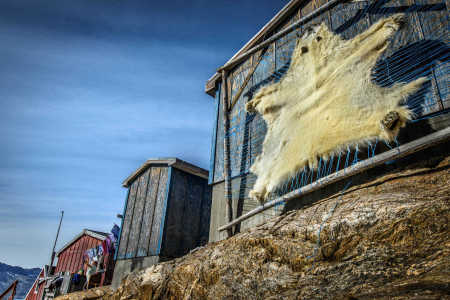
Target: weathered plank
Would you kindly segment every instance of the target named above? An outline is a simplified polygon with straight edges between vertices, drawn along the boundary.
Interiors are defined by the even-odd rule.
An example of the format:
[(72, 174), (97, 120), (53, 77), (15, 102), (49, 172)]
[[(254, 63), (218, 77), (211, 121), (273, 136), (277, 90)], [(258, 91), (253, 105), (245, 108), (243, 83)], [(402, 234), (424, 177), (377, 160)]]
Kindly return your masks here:
[(166, 192), (167, 188), (168, 178), (168, 168), (162, 167), (160, 172), (160, 176), (156, 198), (155, 208), (152, 220), (152, 228), (150, 238), (149, 248), (148, 253), (151, 255), (159, 255), (159, 251), (158, 246), (159, 243), (161, 222), (164, 222), (162, 213), (164, 209)]
[(258, 55), (256, 62), (246, 76), (246, 77), (240, 87), (236, 94), (233, 96), (233, 100), (232, 100), (230, 109), (229, 110), (231, 111), (236, 103), (239, 99), (247, 85), (253, 75), (254, 72), (258, 66), (267, 50), (267, 48), (263, 48)]
[(131, 186), (130, 191), (128, 198), (128, 202), (127, 209), (124, 219), (120, 242), (119, 243), (118, 258), (121, 259), (126, 258), (128, 242), (131, 224), (133, 215), (134, 205), (136, 197), (137, 189), (139, 183), (136, 179)]
[(138, 245), (140, 240), (141, 228), (143, 218), (145, 202), (146, 195), (150, 169), (147, 169), (142, 175), (135, 180), (140, 182), (139, 184), (136, 197), (135, 206), (133, 214), (133, 221), (131, 225), (131, 230), (129, 236), (127, 251), (127, 256), (132, 257), (136, 257), (138, 250)]
[(448, 71), (450, 66), (449, 58), (449, 37), (448, 30), (449, 26), (448, 19), (448, 5), (440, 0), (415, 0), (416, 7), (421, 7), (413, 12), (417, 26), (419, 29), (419, 33), (422, 39), (434, 42), (428, 49), (430, 73), (431, 81), (432, 85), (430, 89), (432, 94), (431, 102), (424, 104), (429, 106), (426, 112), (429, 113), (449, 107), (445, 102), (450, 100), (449, 94), (450, 90)]
[(218, 229), (220, 231), (226, 230), (239, 223), (251, 217), (276, 205), (293, 199), (297, 199), (302, 196), (322, 188), (328, 185), (363, 172), (380, 165), (388, 161), (395, 160), (446, 141), (450, 139), (450, 127), (447, 128), (395, 148), (391, 150), (359, 162), (351, 166), (329, 175), (301, 188), (297, 189), (271, 201), (267, 202), (260, 206), (223, 226)]
[(157, 198), (157, 194), (159, 183), (161, 168), (159, 167), (152, 167), (150, 171), (147, 192), (145, 196), (145, 207), (142, 222), (142, 226), (139, 243), (137, 254), (138, 257), (147, 256), (148, 252), (151, 230), (152, 222), (154, 215), (155, 206)]
[(190, 213), (185, 208), (184, 201), (185, 203), (187, 185), (186, 184), (186, 180), (181, 171), (174, 169), (172, 175), (168, 206), (167, 218), (164, 233), (164, 247), (161, 254), (165, 256), (175, 256), (181, 254), (180, 247), (183, 243), (183, 239), (182, 228), (188, 226), (184, 222), (184, 215)]
[(184, 176), (185, 178), (186, 190), (185, 203), (184, 207), (185, 213), (183, 216), (182, 222), (185, 226), (182, 226), (183, 243), (181, 245), (180, 250), (184, 253), (191, 249), (195, 248), (197, 242), (199, 238), (199, 222), (201, 214), (202, 187), (198, 179), (192, 176)]
[[(224, 130), (223, 151), (224, 169), (225, 189), (225, 197), (227, 208), (226, 213), (227, 219), (230, 223), (233, 218), (231, 198), (230, 163), (230, 146), (228, 130), (229, 128), (228, 104), (228, 80), (227, 73), (224, 69), (222, 72), (222, 94), (223, 116), (223, 126)], [(229, 237), (232, 235), (232, 231), (230, 228), (227, 232)]]
[(224, 155), (223, 151), (224, 151), (223, 143), (225, 138), (224, 122), (224, 118), (223, 107), (224, 109), (222, 90), (223, 92), (222, 83), (220, 84), (221, 92), (217, 94), (220, 96), (217, 100), (219, 102), (218, 106), (219, 110), (217, 124), (217, 128), (216, 135), (217, 133), (216, 144), (216, 151), (214, 167), (214, 182), (218, 182), (224, 180)]
[(202, 199), (202, 205), (200, 213), (201, 213), (200, 220), (199, 245), (202, 245), (207, 243), (208, 242), (210, 226), (211, 213), (211, 209), (212, 203), (211, 204), (212, 193), (211, 188), (208, 184), (203, 184)]
[(341, 36), (346, 39), (351, 39), (355, 37), (355, 36), (369, 28), (370, 22), (368, 11), (368, 3), (364, 1), (362, 2), (348, 2), (342, 3), (336, 6), (330, 10), (332, 27), (331, 27), (333, 31)]

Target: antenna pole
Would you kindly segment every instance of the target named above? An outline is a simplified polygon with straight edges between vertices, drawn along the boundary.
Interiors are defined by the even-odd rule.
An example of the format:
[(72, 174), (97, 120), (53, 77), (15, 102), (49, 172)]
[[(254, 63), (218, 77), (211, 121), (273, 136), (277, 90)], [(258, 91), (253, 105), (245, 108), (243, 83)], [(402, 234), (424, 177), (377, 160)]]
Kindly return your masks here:
[(50, 258), (50, 261), (47, 273), (47, 276), (44, 277), (46, 277), (50, 275), (53, 263), (55, 256), (55, 249), (57, 241), (59, 236), (62, 220), (64, 215), (64, 211), (61, 211), (61, 215), (60, 219), (59, 224), (54, 242), (53, 247)]

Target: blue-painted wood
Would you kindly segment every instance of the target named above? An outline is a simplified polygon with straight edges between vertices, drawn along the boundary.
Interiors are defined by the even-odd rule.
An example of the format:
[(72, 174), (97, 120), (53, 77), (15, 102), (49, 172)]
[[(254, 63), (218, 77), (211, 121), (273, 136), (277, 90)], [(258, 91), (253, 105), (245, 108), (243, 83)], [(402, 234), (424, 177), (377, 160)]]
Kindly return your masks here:
[(114, 255), (114, 260), (117, 260), (118, 254), (119, 251), (118, 251), (120, 244), (122, 232), (123, 225), (127, 208), (128, 204), (128, 200), (130, 192), (130, 189), (128, 189), (126, 198), (123, 210), (122, 216), (120, 229), (118, 239), (118, 245)]

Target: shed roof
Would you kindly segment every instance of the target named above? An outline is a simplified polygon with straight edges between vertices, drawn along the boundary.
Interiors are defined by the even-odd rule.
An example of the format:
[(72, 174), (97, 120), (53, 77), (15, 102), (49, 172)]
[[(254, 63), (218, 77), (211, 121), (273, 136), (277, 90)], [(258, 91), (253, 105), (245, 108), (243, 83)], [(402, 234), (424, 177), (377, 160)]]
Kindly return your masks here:
[[(264, 26), (235, 54), (227, 61), (227, 63), (261, 42), (265, 39), (266, 35), (270, 33), (280, 25), (291, 13), (297, 9), (302, 2), (305, 2), (305, 0), (291, 0)], [(217, 72), (207, 81), (205, 88), (205, 92), (210, 95), (214, 97), (216, 85), (217, 81), (221, 79), (221, 74)]]
[(191, 174), (197, 176), (201, 177), (207, 180), (209, 172), (206, 170), (189, 163), (177, 158), (173, 157), (168, 158), (155, 158), (149, 159), (140, 167), (124, 180), (122, 184), (124, 188), (125, 187), (129, 187), (134, 180), (151, 166), (154, 165), (165, 165), (176, 168), (183, 171)]
[(87, 229), (83, 229), (83, 231), (77, 235), (70, 241), (63, 246), (56, 254), (56, 256), (59, 256), (61, 252), (62, 252), (69, 247), (74, 243), (80, 238), (84, 235), (87, 235), (102, 241), (105, 240), (108, 235), (108, 233)]

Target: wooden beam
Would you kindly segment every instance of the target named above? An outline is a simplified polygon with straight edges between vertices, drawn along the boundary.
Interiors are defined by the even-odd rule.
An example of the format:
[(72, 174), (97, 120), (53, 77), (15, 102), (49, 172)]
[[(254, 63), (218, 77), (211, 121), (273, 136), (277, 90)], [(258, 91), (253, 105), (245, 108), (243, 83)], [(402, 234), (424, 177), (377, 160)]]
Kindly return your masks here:
[(217, 70), (219, 73), (223, 70), (229, 70), (244, 60), (249, 56), (269, 45), (280, 38), (293, 31), (300, 26), (304, 24), (325, 11), (333, 7), (341, 2), (347, 1), (349, 0), (330, 0), (330, 1), (310, 13), (291, 25), (284, 29), (279, 32), (268, 39), (255, 46), (231, 60)]
[(222, 231), (228, 229), (244, 220), (249, 218), (278, 204), (287, 201), (298, 198), (303, 195), (308, 194), (336, 182), (363, 172), (389, 161), (401, 158), (446, 141), (450, 139), (450, 126), (444, 129), (395, 148), (365, 160), (359, 162), (354, 165), (322, 178), (312, 183), (301, 188), (297, 189), (271, 201), (265, 203), (223, 226), (217, 230)]
[[(232, 222), (233, 218), (232, 202), (231, 191), (230, 156), (229, 128), (228, 102), (228, 89), (227, 84), (228, 80), (227, 75), (227, 71), (223, 70), (222, 73), (222, 98), (223, 116), (224, 138), (223, 144), (224, 178), (225, 182), (224, 193), (227, 209), (226, 207), (226, 217), (228, 222)], [(227, 230), (228, 237), (232, 237), (233, 233), (231, 225)]]
[(237, 93), (234, 97), (230, 106), (229, 111), (231, 111), (241, 95), (251, 78), (252, 76), (259, 64), (261, 62), (264, 55), (268, 48), (269, 47), (265, 47), (265, 48), (261, 50), (258, 56), (257, 61), (252, 67), (248, 74), (247, 75), (243, 83)]
[[(298, 9), (300, 5), (309, 0), (291, 0), (267, 23), (241, 48), (228, 60), (229, 62), (252, 47), (265, 38), (267, 34), (268, 34), (278, 27), (292, 12)], [(216, 72), (211, 78), (207, 80), (205, 87), (205, 92), (214, 98), (215, 94), (216, 83), (221, 77), (221, 72)]]

